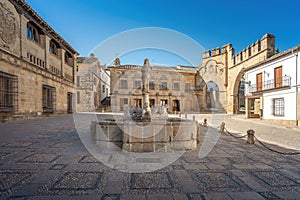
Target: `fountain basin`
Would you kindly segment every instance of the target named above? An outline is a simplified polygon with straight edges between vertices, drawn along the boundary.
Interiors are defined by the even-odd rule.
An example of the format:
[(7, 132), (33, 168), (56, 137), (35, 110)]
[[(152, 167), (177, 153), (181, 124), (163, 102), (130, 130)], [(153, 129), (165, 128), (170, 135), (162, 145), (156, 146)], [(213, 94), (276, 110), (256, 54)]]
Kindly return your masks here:
[(126, 151), (133, 152), (144, 152), (167, 151), (171, 149), (176, 150), (191, 150), (197, 148), (197, 141), (199, 134), (199, 126), (197, 121), (185, 120), (178, 118), (170, 118), (165, 120), (157, 119), (152, 119), (151, 123), (147, 122), (139, 122), (128, 120), (120, 121), (104, 120), (91, 122), (91, 128), (92, 140), (96, 142), (99, 141), (104, 141), (110, 144), (112, 144)]

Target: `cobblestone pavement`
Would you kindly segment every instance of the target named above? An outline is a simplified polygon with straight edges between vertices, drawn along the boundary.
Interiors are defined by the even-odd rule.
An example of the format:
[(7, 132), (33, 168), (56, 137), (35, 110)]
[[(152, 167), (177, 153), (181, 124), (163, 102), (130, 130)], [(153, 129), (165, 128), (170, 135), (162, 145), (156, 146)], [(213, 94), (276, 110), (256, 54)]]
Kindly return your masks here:
[[(150, 199), (257, 199), (300, 199), (300, 156), (285, 156), (270, 152), (258, 145), (247, 145), (244, 140), (236, 139), (226, 135), (221, 136), (211, 152), (205, 158), (199, 159), (198, 154), (199, 150), (188, 151), (174, 163), (158, 171), (147, 173), (126, 173), (110, 169), (91, 156), (82, 144), (75, 130), (72, 115), (68, 115), (41, 119), (11, 122), (0, 125), (0, 199)], [(277, 146), (269, 146), (283, 151), (289, 151)], [(201, 136), (205, 136), (204, 129)]]

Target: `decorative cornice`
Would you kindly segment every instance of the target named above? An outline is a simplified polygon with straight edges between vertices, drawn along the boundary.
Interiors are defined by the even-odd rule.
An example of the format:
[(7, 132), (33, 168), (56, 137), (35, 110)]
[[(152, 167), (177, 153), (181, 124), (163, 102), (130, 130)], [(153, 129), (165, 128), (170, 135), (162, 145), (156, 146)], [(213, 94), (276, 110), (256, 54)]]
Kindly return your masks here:
[[(26, 14), (24, 13), (25, 11), (27, 15), (31, 16), (38, 24), (45, 31), (58, 41), (61, 44), (73, 54), (78, 55), (80, 54), (67, 42), (49, 25), (48, 25), (46, 21), (41, 18), (29, 5), (28, 3), (27, 3), (23, 0), (9, 0), (16, 8), (16, 9), (19, 13), (20, 14)], [(19, 9), (21, 8), (22, 10)]]

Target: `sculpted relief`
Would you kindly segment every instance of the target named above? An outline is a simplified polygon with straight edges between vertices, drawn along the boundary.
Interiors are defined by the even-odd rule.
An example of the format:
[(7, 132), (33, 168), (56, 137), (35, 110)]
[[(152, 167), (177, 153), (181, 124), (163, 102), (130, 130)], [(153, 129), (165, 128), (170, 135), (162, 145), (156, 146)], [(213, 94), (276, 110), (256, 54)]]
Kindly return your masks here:
[(8, 44), (12, 44), (15, 42), (17, 35), (18, 31), (18, 27), (16, 19), (14, 13), (7, 7), (5, 3), (0, 2), (0, 37), (4, 42)]
[(209, 61), (208, 61), (204, 66), (200, 68), (200, 75), (203, 76), (206, 74), (218, 74), (222, 76), (224, 72), (224, 65), (222, 63), (218, 63), (215, 61), (211, 61), (213, 60)]

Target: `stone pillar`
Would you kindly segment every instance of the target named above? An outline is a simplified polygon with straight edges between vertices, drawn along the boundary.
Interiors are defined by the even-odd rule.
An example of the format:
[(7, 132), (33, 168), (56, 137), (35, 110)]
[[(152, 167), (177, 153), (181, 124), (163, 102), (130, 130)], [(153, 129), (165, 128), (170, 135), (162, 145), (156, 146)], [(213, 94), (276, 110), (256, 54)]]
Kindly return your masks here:
[(145, 120), (151, 120), (151, 111), (150, 107), (149, 92), (149, 87), (150, 71), (150, 67), (148, 59), (145, 59), (144, 62), (144, 64), (142, 68), (142, 84), (143, 102), (143, 108), (142, 119)]
[(247, 140), (247, 144), (254, 144), (255, 143), (254, 138), (255, 131), (253, 129), (249, 129), (247, 132), (247, 136), (248, 136)]

